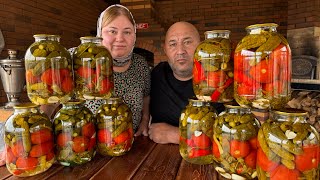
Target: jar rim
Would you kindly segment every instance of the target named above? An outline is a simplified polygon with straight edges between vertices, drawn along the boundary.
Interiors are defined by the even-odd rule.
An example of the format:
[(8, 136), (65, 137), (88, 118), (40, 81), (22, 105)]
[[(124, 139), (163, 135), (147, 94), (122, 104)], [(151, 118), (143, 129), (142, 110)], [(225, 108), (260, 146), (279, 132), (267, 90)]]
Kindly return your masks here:
[(15, 105), (14, 106), (13, 108), (16, 109), (20, 109), (31, 108), (35, 108), (41, 106), (36, 104), (35, 104), (31, 102), (26, 102), (28, 103), (23, 103)]
[(300, 116), (304, 116), (308, 114), (308, 112), (304, 110), (300, 109), (288, 108), (284, 108), (286, 109), (274, 110), (273, 109), (273, 113), (281, 115), (285, 115)]
[(61, 36), (60, 35), (50, 34), (37, 34), (33, 35), (34, 38), (39, 37), (56, 37), (60, 38)]
[(82, 104), (86, 101), (84, 100), (70, 100), (61, 104), (66, 105), (75, 105)]
[(79, 38), (81, 39), (79, 40), (101, 40), (104, 38), (92, 36), (84, 36)]
[(232, 31), (228, 30), (212, 30), (208, 31), (204, 31), (206, 32), (203, 34), (212, 33), (229, 33)]
[(261, 24), (256, 24), (250, 25), (245, 28), (246, 30), (254, 28), (269, 27), (275, 27), (275, 28), (279, 26), (278, 24), (274, 23), (265, 23)]

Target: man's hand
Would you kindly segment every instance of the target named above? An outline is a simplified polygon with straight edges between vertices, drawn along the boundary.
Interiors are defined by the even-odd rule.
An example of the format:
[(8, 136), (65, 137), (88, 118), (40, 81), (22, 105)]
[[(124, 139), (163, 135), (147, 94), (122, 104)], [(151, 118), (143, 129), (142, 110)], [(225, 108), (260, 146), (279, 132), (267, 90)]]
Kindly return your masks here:
[(179, 144), (179, 128), (168, 124), (166, 123), (154, 123), (150, 125), (148, 133), (150, 139), (157, 143), (164, 144), (172, 143), (177, 144)]

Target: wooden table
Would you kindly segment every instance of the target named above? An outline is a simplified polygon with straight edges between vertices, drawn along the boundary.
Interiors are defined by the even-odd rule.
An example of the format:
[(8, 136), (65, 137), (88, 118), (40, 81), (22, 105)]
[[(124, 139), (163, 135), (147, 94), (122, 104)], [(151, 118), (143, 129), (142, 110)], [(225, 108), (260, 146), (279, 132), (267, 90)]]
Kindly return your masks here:
[[(104, 157), (97, 154), (92, 161), (77, 167), (65, 167), (57, 163), (45, 172), (34, 176), (23, 179), (29, 179), (40, 180), (47, 179), (64, 180), (62, 179), (79, 180), (94, 179), (98, 180), (102, 179), (109, 180), (116, 180), (135, 179), (140, 180), (144, 179), (149, 180), (154, 180), (161, 179), (165, 180), (176, 179), (187, 180), (191, 179), (216, 180), (218, 176), (212, 165), (197, 165), (191, 164), (182, 159), (179, 153), (179, 146), (171, 144), (165, 145), (155, 143), (147, 137), (137, 137), (131, 150), (125, 155), (118, 157)], [(7, 170), (5, 166), (1, 166), (0, 169), (0, 179), (22, 179), (11, 175)]]

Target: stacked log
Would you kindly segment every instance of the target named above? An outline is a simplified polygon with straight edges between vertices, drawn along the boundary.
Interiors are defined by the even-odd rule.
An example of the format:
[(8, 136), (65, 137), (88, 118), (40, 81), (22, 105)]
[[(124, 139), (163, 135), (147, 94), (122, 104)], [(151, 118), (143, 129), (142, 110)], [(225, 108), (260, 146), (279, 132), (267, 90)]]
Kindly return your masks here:
[(287, 104), (289, 107), (298, 109), (302, 109), (308, 112), (308, 115), (307, 122), (314, 126), (319, 133), (320, 133), (320, 92), (316, 91), (298, 90), (294, 90), (291, 95), (291, 99)]

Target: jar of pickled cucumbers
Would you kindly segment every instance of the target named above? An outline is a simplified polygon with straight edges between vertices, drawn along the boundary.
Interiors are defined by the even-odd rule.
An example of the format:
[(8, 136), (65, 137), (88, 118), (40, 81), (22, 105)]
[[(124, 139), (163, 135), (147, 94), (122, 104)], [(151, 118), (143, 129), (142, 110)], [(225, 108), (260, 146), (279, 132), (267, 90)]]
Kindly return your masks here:
[(90, 110), (84, 106), (84, 101), (70, 101), (63, 104), (61, 109), (57, 112), (54, 118), (54, 132), (56, 144), (56, 153), (57, 159), (59, 163), (65, 166), (71, 166), (80, 165), (85, 163), (91, 161), (95, 154), (96, 137), (95, 120), (94, 116)]
[(66, 48), (62, 46), (59, 42), (61, 37), (57, 35), (38, 34), (34, 35), (35, 41), (27, 50), (25, 56), (26, 82), (28, 96), (32, 103), (43, 105), (41, 104), (55, 103), (59, 102), (62, 103), (67, 101), (71, 99), (72, 94), (73, 90), (73, 75), (72, 70), (71, 57)]
[(32, 176), (41, 173), (45, 171), (51, 167), (55, 160), (53, 131), (52, 130), (52, 124), (47, 116), (39, 110), (39, 106), (35, 104), (31, 103), (22, 103), (14, 106), (14, 112), (8, 119), (5, 124), (5, 134), (6, 164), (7, 168), (9, 172), (16, 176), (23, 177)]
[(113, 97), (108, 99), (107, 99), (105, 104), (103, 104), (98, 108), (96, 116), (97, 120), (97, 134), (98, 138), (97, 143), (97, 151), (101, 154), (105, 156), (120, 156), (126, 154), (131, 148), (133, 141), (133, 130), (132, 113), (129, 107), (123, 102), (122, 98), (118, 97)]
[(102, 38), (98, 37), (80, 37), (81, 43), (75, 50), (73, 56), (74, 60), (73, 69), (74, 67), (76, 86), (76, 94), (77, 98), (82, 99), (103, 99), (110, 98), (112, 94), (114, 85), (113, 76), (113, 70), (112, 66), (113, 60), (111, 55), (107, 49), (102, 45)]
[(235, 75), (234, 92), (235, 99), (242, 107), (251, 107), (261, 109), (278, 109), (283, 108), (290, 98), (291, 88), (290, 84), (291, 80), (291, 51), (288, 42), (282, 35), (277, 32), (277, 24), (269, 23), (265, 24), (257, 24), (246, 27), (247, 34), (238, 44), (235, 50), (234, 59), (234, 71)]
[(257, 154), (257, 170), (259, 179), (288, 179), (290, 176), (290, 180), (307, 179), (319, 179), (319, 167), (320, 156), (319, 135), (313, 126), (307, 123), (306, 119), (308, 114), (305, 111), (296, 109), (284, 109), (280, 110), (275, 110), (270, 112), (270, 119), (265, 122), (261, 127), (258, 133), (258, 145), (259, 143)]
[(211, 102), (189, 99), (189, 103), (184, 109), (181, 114), (179, 122), (179, 129), (180, 133), (179, 148), (180, 154), (182, 158), (191, 163), (198, 164), (209, 164), (213, 162), (212, 148), (213, 126), (215, 119), (217, 115), (215, 110)]
[(216, 164), (215, 170), (222, 176), (228, 179), (253, 179), (257, 177), (256, 166), (257, 142), (257, 136), (260, 125), (258, 120), (254, 116), (248, 108), (241, 108), (238, 104), (234, 103), (229, 103), (225, 104), (226, 111), (220, 113), (214, 125), (213, 142), (213, 153)]
[(199, 44), (195, 52), (194, 56), (193, 81), (193, 89), (197, 98), (200, 100), (216, 102), (229, 102), (233, 100), (233, 60), (230, 58), (231, 54), (231, 45), (229, 37), (231, 31), (227, 30), (216, 30), (212, 31), (205, 31), (205, 40)]

